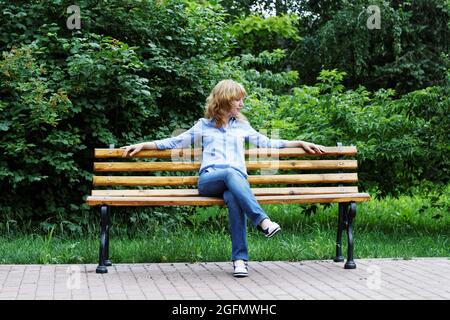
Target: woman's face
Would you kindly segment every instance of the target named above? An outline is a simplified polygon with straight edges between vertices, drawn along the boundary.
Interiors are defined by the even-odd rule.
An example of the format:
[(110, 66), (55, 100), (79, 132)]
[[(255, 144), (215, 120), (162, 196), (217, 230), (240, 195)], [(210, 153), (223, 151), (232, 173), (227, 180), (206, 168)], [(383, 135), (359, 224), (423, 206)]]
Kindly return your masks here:
[(238, 99), (234, 99), (231, 101), (231, 105), (230, 116), (233, 117), (237, 116), (244, 105), (244, 101), (243, 103), (244, 98), (243, 97)]

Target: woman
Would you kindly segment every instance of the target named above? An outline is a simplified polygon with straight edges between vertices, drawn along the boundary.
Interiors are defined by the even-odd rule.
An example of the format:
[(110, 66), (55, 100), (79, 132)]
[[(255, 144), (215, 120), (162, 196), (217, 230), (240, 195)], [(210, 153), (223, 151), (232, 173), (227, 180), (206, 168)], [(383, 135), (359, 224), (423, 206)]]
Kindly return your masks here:
[(261, 147), (273, 148), (296, 147), (301, 147), (309, 153), (324, 153), (324, 146), (302, 141), (292, 141), (277, 139), (270, 139), (254, 130), (240, 112), (246, 92), (242, 85), (232, 80), (223, 80), (218, 83), (207, 98), (206, 105), (205, 118), (200, 119), (191, 129), (175, 137), (132, 145), (124, 147), (123, 157), (132, 156), (143, 149), (167, 149), (187, 147), (194, 143), (200, 143), (203, 150), (198, 185), (199, 194), (205, 196), (221, 196), (227, 204), (232, 244), (232, 258), (234, 270), (233, 276), (244, 277), (248, 275), (248, 255), (246, 225), (246, 217), (250, 218), (254, 226), (269, 238), (281, 230), (277, 223), (272, 222), (256, 200), (250, 188), (247, 178), (244, 153), (244, 140)]

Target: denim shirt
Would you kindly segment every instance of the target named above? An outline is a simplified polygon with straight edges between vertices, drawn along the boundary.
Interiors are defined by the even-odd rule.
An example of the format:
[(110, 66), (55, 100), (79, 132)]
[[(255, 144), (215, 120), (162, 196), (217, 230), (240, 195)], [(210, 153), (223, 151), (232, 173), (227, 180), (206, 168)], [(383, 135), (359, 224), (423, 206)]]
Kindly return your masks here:
[(262, 148), (284, 148), (288, 140), (276, 139), (271, 139), (253, 129), (248, 123), (232, 118), (230, 119), (228, 128), (223, 127), (215, 128), (216, 121), (212, 119), (201, 118), (193, 127), (181, 134), (175, 137), (154, 141), (158, 149), (190, 148), (193, 143), (195, 148), (202, 148), (202, 157), (201, 161), (200, 174), (207, 170), (213, 170), (221, 168), (233, 168), (240, 172), (246, 179), (247, 175), (245, 161), (244, 142), (248, 142)]

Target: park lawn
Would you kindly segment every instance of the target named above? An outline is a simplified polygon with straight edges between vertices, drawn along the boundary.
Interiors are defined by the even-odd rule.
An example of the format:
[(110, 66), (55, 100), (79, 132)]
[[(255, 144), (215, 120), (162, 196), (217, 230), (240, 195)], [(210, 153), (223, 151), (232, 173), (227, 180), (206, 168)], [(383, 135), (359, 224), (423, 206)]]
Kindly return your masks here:
[[(422, 196), (402, 196), (395, 198), (374, 199), (370, 202), (358, 204), (356, 218), (354, 222), (354, 258), (394, 258), (409, 259), (415, 257), (450, 257), (450, 214), (448, 210), (448, 195), (445, 193), (434, 199)], [(139, 229), (122, 231), (112, 221), (110, 245), (110, 258), (115, 263), (188, 262), (230, 261), (231, 243), (227, 228), (227, 212), (225, 208), (215, 207), (199, 208), (190, 218), (190, 224), (180, 224), (168, 230), (163, 227)], [(254, 261), (265, 260), (294, 261), (332, 259), (335, 252), (335, 245), (337, 218), (337, 204), (329, 206), (317, 205), (315, 211), (309, 207), (294, 205), (264, 205), (265, 210), (273, 220), (279, 222), (283, 231), (271, 239), (267, 239), (249, 225), (248, 239), (250, 259)], [(98, 235), (93, 233), (82, 236), (61, 236), (52, 231), (47, 234), (26, 233), (0, 236), (0, 263), (7, 264), (76, 263), (98, 263)], [(343, 242), (345, 256), (346, 238), (344, 233)]]

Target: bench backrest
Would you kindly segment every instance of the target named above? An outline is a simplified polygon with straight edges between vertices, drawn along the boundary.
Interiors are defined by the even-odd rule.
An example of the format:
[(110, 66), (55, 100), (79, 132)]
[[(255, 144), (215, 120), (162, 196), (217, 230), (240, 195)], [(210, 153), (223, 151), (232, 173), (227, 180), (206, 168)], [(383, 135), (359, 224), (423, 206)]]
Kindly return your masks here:
[[(340, 146), (336, 147), (326, 147), (326, 153), (322, 155), (312, 155), (307, 153), (301, 148), (292, 148), (272, 149), (258, 148), (246, 150), (246, 163), (249, 176), (248, 180), (251, 185), (262, 185), (266, 187), (255, 189), (257, 195), (302, 194), (323, 194), (354, 193), (358, 192), (357, 181), (357, 160), (343, 158), (349, 156), (355, 156), (357, 152), (356, 146)], [(94, 187), (108, 187), (109, 189), (99, 189), (91, 191), (93, 196), (156, 196), (160, 195), (192, 196), (197, 194), (196, 187), (200, 162), (193, 160), (199, 157), (201, 150), (185, 149), (159, 150), (144, 150), (132, 157), (122, 158), (123, 149), (95, 149), (95, 158), (102, 160), (94, 162), (94, 171), (106, 175), (94, 175), (93, 180)], [(161, 187), (191, 186), (191, 190), (184, 187), (161, 191)], [(192, 171), (193, 175), (188, 176), (174, 175), (181, 171)], [(172, 172), (170, 176), (161, 176), (161, 172)], [(265, 174), (255, 174), (254, 170), (259, 170)], [(114, 191), (109, 187), (122, 187)], [(290, 188), (278, 188), (286, 184)], [(173, 162), (174, 157), (178, 160)], [(349, 170), (354, 172), (343, 172)]]

